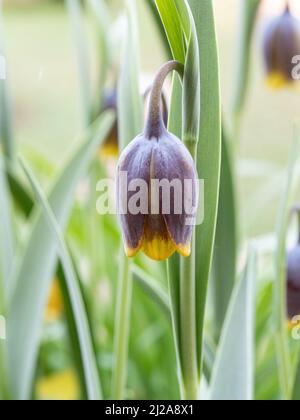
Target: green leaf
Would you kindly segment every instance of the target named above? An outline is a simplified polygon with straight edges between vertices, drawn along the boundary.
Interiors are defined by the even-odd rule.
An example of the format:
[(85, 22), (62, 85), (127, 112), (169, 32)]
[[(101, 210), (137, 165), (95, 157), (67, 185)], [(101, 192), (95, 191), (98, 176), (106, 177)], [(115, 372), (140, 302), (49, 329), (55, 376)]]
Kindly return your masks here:
[(300, 167), (299, 156), (299, 133), (298, 126), (295, 130), (294, 139), (291, 148), (285, 189), (282, 197), (278, 215), (277, 230), (277, 248), (275, 254), (275, 281), (273, 291), (273, 315), (278, 364), (281, 390), (281, 397), (286, 400), (290, 399), (291, 385), (291, 371), (286, 322), (287, 322), (286, 283), (286, 236), (290, 210), (293, 204), (293, 199), (297, 182), (299, 178), (299, 171)]
[(292, 396), (292, 400), (296, 401), (297, 399), (299, 402), (300, 398), (300, 354), (298, 357), (298, 364), (296, 369), (296, 373), (294, 382)]
[(146, 5), (148, 6), (151, 13), (158, 29), (162, 43), (163, 44), (166, 56), (170, 59), (172, 58), (172, 54), (168, 40), (167, 41), (165, 30), (163, 25), (157, 8), (155, 2), (155, 0), (145, 0)]
[[(9, 295), (9, 289), (11, 286), (9, 282), (12, 273), (14, 254), (14, 245), (12, 224), (11, 215), (10, 198), (9, 198), (5, 175), (4, 162), (0, 158), (0, 206), (1, 210), (0, 231), (0, 315), (1, 313), (1, 307), (6, 307), (6, 300), (4, 297)], [(3, 300), (1, 297), (3, 290)]]
[(137, 19), (135, 7), (133, 1), (127, 1), (128, 7), (127, 34), (124, 42), (123, 49), (122, 62), (118, 87), (118, 109), (119, 139), (121, 150), (125, 148), (128, 143), (138, 134), (142, 131), (143, 121), (143, 114), (142, 99), (139, 90), (139, 66), (138, 53), (139, 49), (138, 40), (138, 30), (136, 25)]
[(20, 211), (27, 217), (29, 217), (34, 207), (34, 201), (26, 187), (23, 184), (12, 165), (8, 164), (6, 167), (6, 175), (10, 190), (15, 204)]
[[(168, 282), (169, 286), (171, 307), (172, 319), (172, 325), (174, 333), (175, 347), (179, 380), (181, 382), (182, 370), (181, 366), (180, 345), (181, 338), (180, 329), (180, 257), (178, 253), (176, 253), (167, 261)], [(182, 133), (182, 86), (178, 75), (174, 73), (172, 87), (172, 93), (168, 125), (168, 130), (179, 138)]]
[(239, 27), (237, 39), (237, 62), (235, 76), (234, 80), (235, 82), (232, 109), (233, 116), (235, 120), (238, 120), (241, 113), (243, 111), (246, 97), (249, 80), (251, 48), (258, 8), (262, 0), (241, 0), (241, 6), (239, 20)]
[(78, 283), (72, 261), (65, 243), (64, 236), (52, 210), (44, 194), (33, 175), (23, 163), (22, 165), (34, 192), (38, 202), (41, 207), (43, 216), (50, 229), (57, 244), (58, 253), (65, 276), (66, 283), (70, 298), (77, 331), (79, 339), (79, 344), (82, 356), (87, 395), (89, 400), (97, 400), (101, 399), (101, 389), (98, 376), (96, 356), (93, 350), (93, 346), (86, 312), (84, 303)]
[(73, 32), (74, 43), (76, 50), (77, 65), (78, 69), (79, 80), (82, 109), (83, 121), (84, 127), (88, 127), (91, 122), (91, 113), (92, 109), (91, 94), (91, 87), (90, 76), (89, 61), (86, 38), (85, 36), (84, 21), (82, 11), (82, 5), (80, 0), (67, 0), (67, 5), (68, 9)]
[(6, 314), (6, 298), (8, 294), (8, 290), (10, 286), (9, 281), (13, 264), (14, 250), (14, 245), (10, 214), (9, 197), (6, 182), (4, 166), (2, 159), (0, 159), (0, 206), (1, 210), (0, 231), (0, 400), (8, 398), (7, 366), (7, 350), (6, 341), (1, 336), (3, 326), (3, 322), (5, 322), (5, 318), (3, 318)]
[(179, 14), (175, 4), (174, 0), (155, 0), (156, 5), (162, 20), (169, 43), (171, 50), (172, 50), (173, 58), (183, 64), (185, 61), (185, 49), (184, 36), (182, 28)]
[[(138, 74), (139, 76), (138, 53), (139, 49), (138, 42), (138, 34), (136, 10), (136, 4), (135, 0), (129, 0), (126, 2), (127, 8), (127, 30), (124, 42), (121, 72), (118, 85), (118, 115), (119, 139), (120, 149), (123, 150), (142, 130), (142, 100), (139, 91)], [(119, 274), (118, 291), (115, 320), (114, 347), (114, 367), (112, 381), (112, 399), (124, 399), (127, 373), (128, 341), (129, 341), (131, 308), (132, 288), (132, 277), (130, 269), (130, 264), (127, 257), (124, 252), (123, 245), (121, 245), (119, 261)]]
[(101, 97), (103, 97), (103, 93), (107, 77), (110, 61), (110, 46), (108, 34), (109, 32), (109, 26), (110, 22), (109, 17), (107, 6), (104, 0), (88, 0), (88, 3), (91, 10), (96, 21), (97, 27), (97, 51), (99, 55), (99, 72), (98, 85), (96, 91), (96, 95), (94, 99), (95, 104), (94, 106), (95, 110), (94, 111), (97, 116), (97, 109), (99, 113), (99, 106), (101, 102)]
[(141, 268), (135, 265), (131, 265), (131, 270), (133, 275), (133, 279), (138, 282), (147, 295), (161, 308), (162, 312), (166, 314), (169, 319), (170, 317), (170, 305), (168, 293), (162, 287), (157, 281), (157, 280), (153, 278)]
[(255, 312), (254, 295), (254, 289), (256, 281), (256, 255), (254, 250), (250, 250), (247, 265), (242, 278), (237, 284), (234, 290), (222, 332), (219, 348), (218, 348), (213, 372), (210, 392), (212, 400), (252, 400), (254, 389), (254, 316)]
[(12, 120), (11, 103), (8, 83), (8, 79), (6, 58), (4, 50), (4, 36), (2, 14), (2, 0), (0, 0), (0, 60), (4, 60), (0, 62), (1, 71), (4, 64), (5, 75), (4, 79), (0, 77), (0, 143), (2, 144), (4, 155), (11, 160), (14, 158), (14, 146), (13, 139)]
[(213, 285), (214, 311), (216, 331), (216, 336), (218, 337), (222, 327), (225, 317), (232, 292), (235, 282), (236, 259), (237, 245), (236, 218), (235, 188), (233, 176), (233, 164), (230, 152), (230, 145), (225, 133), (225, 130), (223, 126), (222, 135), (222, 149), (221, 172), (221, 177), (219, 203), (216, 236), (213, 264)]
[[(36, 360), (39, 345), (40, 331), (42, 323), (44, 310), (55, 265), (57, 253), (56, 239), (46, 222), (43, 214), (38, 213), (35, 218), (31, 235), (20, 267), (16, 275), (16, 287), (11, 300), (7, 323), (7, 336), (9, 355), (9, 372), (13, 396), (17, 399), (28, 399), (30, 395)], [(82, 145), (63, 169), (62, 173), (55, 184), (49, 197), (50, 204), (63, 231), (67, 221), (72, 205), (74, 193), (77, 183), (84, 173), (89, 162), (111, 127), (113, 119), (111, 115), (104, 114), (93, 128), (97, 134), (93, 138)], [(87, 133), (89, 139), (92, 133)]]
[(185, 67), (183, 83), (183, 115), (182, 140), (191, 152), (192, 156), (196, 159), (197, 146), (199, 139), (200, 117), (200, 66), (197, 34), (193, 16), (186, 0), (176, 0), (180, 11), (181, 20), (187, 39), (187, 50), (185, 60)]
[(197, 165), (199, 178), (204, 180), (204, 223), (196, 227), (196, 301), (197, 315), (198, 365), (200, 371), (202, 364), (202, 350), (204, 317), (206, 304), (207, 288), (211, 270), (212, 257), (214, 245), (217, 216), (219, 189), (221, 154), (221, 114), (219, 80), (219, 65), (213, 6), (211, 0), (189, 0), (196, 26), (200, 56), (200, 82), (201, 90), (200, 94), (201, 108), (200, 134), (199, 139)]

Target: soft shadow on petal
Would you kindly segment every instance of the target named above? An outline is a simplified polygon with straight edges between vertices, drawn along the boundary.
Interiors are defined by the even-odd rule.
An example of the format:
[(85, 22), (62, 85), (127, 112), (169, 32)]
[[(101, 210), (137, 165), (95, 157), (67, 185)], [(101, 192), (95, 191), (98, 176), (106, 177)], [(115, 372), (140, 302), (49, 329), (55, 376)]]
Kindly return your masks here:
[[(197, 174), (193, 160), (190, 154), (181, 141), (174, 136), (169, 134), (159, 140), (159, 144), (155, 147), (153, 155), (153, 177), (161, 180), (165, 179), (172, 183), (169, 197), (164, 191), (162, 187), (159, 192), (160, 210), (163, 214), (169, 234), (176, 246), (176, 249), (184, 256), (190, 255), (190, 246), (193, 229), (193, 223), (190, 223), (190, 219), (195, 217), (197, 205), (197, 194), (194, 183), (197, 178)], [(195, 210), (194, 214), (187, 214), (185, 206), (184, 198), (189, 199), (191, 205)], [(166, 206), (166, 201), (170, 198), (169, 214), (165, 214)], [(181, 189), (176, 186), (181, 185)], [(192, 183), (193, 188), (190, 187)]]
[(148, 189), (150, 174), (150, 168), (152, 149), (152, 143), (139, 136), (125, 149), (120, 158), (118, 169), (117, 184), (118, 212), (119, 218), (122, 229), (123, 238), (127, 255), (131, 257), (135, 255), (139, 250), (141, 245), (144, 228), (145, 218), (145, 214), (131, 214), (130, 209), (128, 205), (137, 191), (129, 191), (130, 185), (131, 182), (137, 179), (145, 181)]

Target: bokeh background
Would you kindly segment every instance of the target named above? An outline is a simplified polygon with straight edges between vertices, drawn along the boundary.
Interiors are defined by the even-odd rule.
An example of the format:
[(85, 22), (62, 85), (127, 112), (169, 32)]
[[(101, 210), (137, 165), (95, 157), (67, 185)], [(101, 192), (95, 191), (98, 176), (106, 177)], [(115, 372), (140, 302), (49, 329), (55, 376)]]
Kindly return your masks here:
[[(4, 1), (6, 41), (17, 140), (21, 153), (33, 160), (47, 181), (48, 177), (55, 172), (64, 159), (71, 143), (75, 141), (81, 123), (77, 76), (75, 68), (76, 61), (70, 25), (63, 1), (49, 0), (9, 0)], [(245, 236), (255, 236), (273, 230), (279, 190), (275, 174), (278, 170), (286, 165), (288, 150), (292, 136), (292, 123), (297, 118), (300, 104), (300, 94), (295, 90), (272, 91), (266, 87), (261, 50), (261, 39), (263, 27), (269, 19), (279, 13), (283, 6), (283, 0), (265, 0), (261, 10), (254, 43), (252, 59), (253, 69), (246, 110), (242, 126), (242, 137), (240, 145), (240, 196), (242, 208), (243, 229)], [(220, 51), (221, 83), (225, 111), (230, 105), (235, 74), (236, 35), (239, 23), (239, 0), (214, 0), (215, 6)], [(141, 39), (141, 65), (144, 76), (140, 83), (145, 86), (150, 81), (154, 71), (163, 62), (163, 51), (160, 45), (156, 29), (143, 2), (138, 2)], [(90, 48), (90, 59), (92, 71), (96, 72), (95, 38), (91, 22), (87, 18), (86, 27)], [(113, 16), (117, 17), (119, 0), (108, 0)], [(294, 12), (300, 14), (298, 1), (293, 1)], [(115, 27), (117, 33), (122, 22), (118, 21)], [(260, 200), (253, 200), (257, 195), (261, 188)], [(259, 211), (260, 218), (255, 217)]]
[[(82, 128), (82, 120), (74, 44), (70, 22), (64, 1), (56, 0), (5, 0), (4, 5), (4, 17), (5, 39), (17, 151), (31, 164), (45, 189), (49, 187), (78, 138), (78, 134)], [(274, 230), (276, 216), (282, 184), (279, 180), (284, 176), (293, 132), (293, 122), (299, 117), (300, 103), (300, 92), (297, 88), (272, 91), (266, 86), (261, 47), (261, 40), (263, 28), (271, 17), (277, 15), (283, 9), (283, 0), (265, 0), (259, 14), (251, 60), (251, 80), (246, 108), (243, 116), (237, 178), (241, 213), (241, 234), (244, 239), (265, 235)], [(128, 398), (141, 398), (150, 395), (154, 398), (178, 398), (178, 388), (176, 380), (175, 359), (170, 328), (167, 320), (161, 317), (155, 305), (143, 297), (141, 290), (134, 290), (134, 300), (141, 302), (133, 307), (133, 330), (130, 347), (131, 357)], [(66, 339), (66, 328), (63, 322), (54, 322), (45, 326), (39, 360), (37, 396), (46, 397), (50, 396), (75, 398), (78, 393), (78, 386), (73, 372), (69, 346)], [(236, 36), (239, 23), (239, 0), (214, 0), (216, 13), (220, 60), (222, 98), (225, 115), (229, 111), (233, 92), (235, 74)], [(96, 332), (102, 356), (99, 362), (104, 373), (104, 388), (108, 389), (111, 364), (114, 286), (105, 278), (101, 278), (97, 287), (99, 299), (94, 299), (92, 305), (93, 321), (100, 326)], [(155, 71), (165, 59), (157, 30), (143, 1), (138, 0), (140, 38), (141, 80), (141, 90), (148, 85)], [(92, 20), (86, 15), (85, 26), (88, 43), (91, 72), (95, 82), (97, 78), (97, 41)], [(75, 209), (69, 229), (73, 241), (78, 241), (83, 247), (89, 233)], [(120, 0), (107, 0), (114, 24), (111, 30), (118, 43), (123, 20), (118, 19)], [(90, 188), (83, 180), (78, 189), (76, 199), (79, 206)], [(85, 256), (81, 254), (78, 258), (83, 277), (89, 268)], [(300, 3), (296, 0), (291, 2), (294, 12), (300, 16)], [(110, 84), (115, 84), (116, 72), (111, 69)], [(56, 372), (61, 372), (49, 383), (45, 378)], [(54, 291), (53, 299), (54, 315), (57, 308), (57, 296)], [(114, 256), (108, 263), (116, 273)], [(103, 245), (99, 237), (99, 251)], [(28, 233), (24, 224), (24, 236)]]

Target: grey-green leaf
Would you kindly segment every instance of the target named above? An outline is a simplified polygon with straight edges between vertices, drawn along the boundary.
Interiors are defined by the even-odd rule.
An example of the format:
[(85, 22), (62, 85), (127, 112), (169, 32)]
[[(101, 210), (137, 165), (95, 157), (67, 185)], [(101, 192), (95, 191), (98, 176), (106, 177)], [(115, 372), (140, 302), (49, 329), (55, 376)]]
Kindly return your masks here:
[[(4, 296), (8, 296), (10, 286), (9, 281), (13, 265), (14, 252), (13, 239), (13, 233), (11, 215), (10, 198), (9, 198), (7, 185), (3, 160), (0, 158), (0, 207), (1, 211), (0, 230), (0, 301), (3, 301), (3, 306), (5, 306), (5, 300)], [(3, 300), (1, 297), (1, 291), (3, 291)], [(2, 306), (0, 303), (0, 311)]]
[(49, 227), (57, 244), (58, 254), (64, 271), (66, 283), (68, 289), (77, 331), (83, 364), (83, 370), (88, 400), (98, 400), (102, 398), (100, 382), (98, 374), (96, 356), (93, 349), (92, 339), (89, 329), (89, 324), (84, 304), (76, 275), (70, 255), (66, 246), (63, 233), (45, 196), (34, 177), (24, 164), (22, 165), (29, 180), (38, 202), (41, 207), (43, 216)]
[[(39, 343), (44, 308), (54, 269), (57, 255), (56, 239), (46, 222), (43, 214), (38, 213), (35, 218), (31, 235), (20, 267), (15, 277), (15, 283), (16, 287), (10, 303), (7, 325), (7, 335), (9, 354), (9, 374), (13, 396), (17, 399), (28, 399), (30, 395)], [(89, 162), (96, 152), (97, 148), (110, 129), (113, 119), (111, 115), (104, 114), (96, 126), (96, 133), (90, 141), (91, 132), (88, 133), (88, 141), (81, 145), (69, 162), (63, 169), (62, 173), (55, 184), (49, 197), (49, 202), (59, 224), (64, 229), (72, 206), (75, 189), (78, 182), (84, 173)]]
[(254, 315), (255, 311), (254, 298), (254, 289), (256, 281), (256, 258), (255, 251), (251, 250), (249, 254), (247, 265), (242, 278), (237, 284), (234, 290), (224, 325), (214, 367), (210, 392), (212, 400), (252, 400), (254, 389)]

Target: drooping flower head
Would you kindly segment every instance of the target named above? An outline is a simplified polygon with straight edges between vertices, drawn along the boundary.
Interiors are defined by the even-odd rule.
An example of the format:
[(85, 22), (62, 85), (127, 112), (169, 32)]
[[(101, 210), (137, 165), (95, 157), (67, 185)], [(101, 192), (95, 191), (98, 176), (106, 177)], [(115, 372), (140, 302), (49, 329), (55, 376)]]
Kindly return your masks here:
[(102, 105), (101, 112), (107, 111), (109, 110), (114, 111), (115, 115), (115, 120), (110, 131), (109, 132), (100, 149), (100, 155), (102, 158), (113, 157), (117, 158), (119, 153), (118, 138), (118, 130), (117, 107), (117, 93), (115, 88), (111, 90), (105, 90), (104, 92)]
[(185, 145), (175, 136), (167, 131), (162, 117), (161, 100), (161, 93), (163, 82), (170, 71), (178, 68), (179, 62), (168, 62), (159, 72), (155, 80), (151, 94), (149, 112), (144, 132), (136, 137), (125, 149), (121, 155), (118, 166), (117, 181), (119, 216), (126, 252), (129, 257), (134, 257), (140, 249), (149, 257), (155, 260), (165, 260), (177, 251), (183, 256), (188, 256), (191, 251), (191, 240), (197, 205), (197, 174), (193, 159)]
[(300, 54), (300, 22), (291, 12), (289, 6), (287, 6), (283, 14), (272, 21), (267, 28), (265, 33), (263, 46), (265, 66), (267, 74), (267, 81), (269, 86), (273, 88), (280, 88), (293, 83), (295, 79), (293, 71), (297, 63), (294, 58)]
[[(110, 158), (117, 158), (119, 154), (118, 133), (118, 128), (117, 105), (117, 89), (108, 89), (104, 91), (101, 109), (101, 113), (102, 112), (110, 110), (115, 113), (115, 120), (110, 131), (109, 132), (100, 149), (100, 155), (103, 159)], [(162, 95), (163, 119), (165, 124), (167, 124), (168, 118), (168, 109), (165, 96), (163, 93)], [(149, 96), (150, 89), (147, 89), (144, 94), (144, 98), (145, 104), (148, 94)]]
[(287, 294), (288, 312), (288, 316), (290, 320), (295, 316), (300, 315), (300, 243), (295, 248), (290, 251), (288, 255), (287, 281)]

